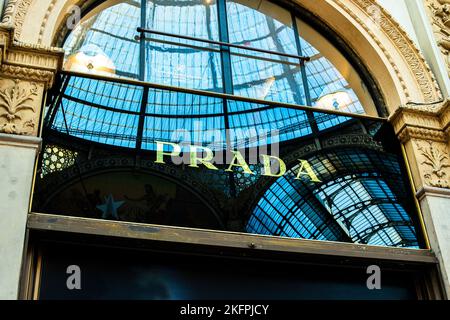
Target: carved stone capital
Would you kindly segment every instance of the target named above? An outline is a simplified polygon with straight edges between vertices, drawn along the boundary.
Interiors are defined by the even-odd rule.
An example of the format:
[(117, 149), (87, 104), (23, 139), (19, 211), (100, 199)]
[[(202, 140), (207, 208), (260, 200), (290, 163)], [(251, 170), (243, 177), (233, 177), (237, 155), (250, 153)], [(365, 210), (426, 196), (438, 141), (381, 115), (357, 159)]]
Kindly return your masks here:
[(448, 139), (444, 129), (446, 120), (448, 117), (448, 107), (449, 101), (437, 103), (436, 104), (414, 105), (412, 104), (401, 106), (392, 114), (389, 120), (392, 124), (397, 135), (402, 143), (405, 143), (412, 139), (423, 139), (441, 142), (446, 142)]
[(448, 100), (436, 104), (420, 105), (412, 105), (401, 106), (389, 119), (392, 124), (397, 135), (404, 146), (413, 172), (417, 189), (422, 188), (427, 186), (441, 188), (450, 188), (450, 172), (449, 137), (450, 101)]
[(443, 105), (441, 110), (440, 111), (440, 119), (443, 130), (447, 136), (448, 141), (450, 142), (450, 99), (448, 99)]
[(42, 47), (35, 45), (20, 43), (13, 40), (14, 28), (8, 25), (0, 24), (0, 78), (5, 78), (27, 80), (43, 83), (47, 89), (52, 86), (56, 72), (62, 69), (64, 51), (62, 49)]
[(63, 51), (58, 49), (46, 48), (19, 43), (13, 40), (14, 29), (10, 26), (2, 24), (0, 27), (0, 133), (23, 135), (36, 136), (38, 132), (39, 122), (44, 92), (53, 84), (55, 73), (61, 69), (63, 58)]
[(450, 1), (446, 0), (425, 0), (425, 2), (431, 22), (436, 40), (448, 69), (450, 75)]

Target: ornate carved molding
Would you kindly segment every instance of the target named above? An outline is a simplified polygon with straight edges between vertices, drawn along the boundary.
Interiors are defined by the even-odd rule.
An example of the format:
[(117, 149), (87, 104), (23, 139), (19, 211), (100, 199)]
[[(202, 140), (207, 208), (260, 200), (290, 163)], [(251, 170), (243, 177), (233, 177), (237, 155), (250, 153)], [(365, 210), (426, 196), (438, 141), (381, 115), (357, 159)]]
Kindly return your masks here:
[(397, 135), (402, 143), (407, 143), (411, 138), (424, 139), (428, 139), (439, 142), (447, 142), (447, 137), (443, 129), (444, 125), (441, 118), (447, 114), (447, 102), (440, 102), (440, 103), (424, 105), (414, 105), (412, 104), (400, 106), (393, 115), (389, 119), (392, 124)]
[(442, 53), (444, 59), (446, 63), (449, 74), (450, 74), (450, 0), (425, 0), (426, 5), (432, 25), (436, 40)]
[(38, 43), (42, 43), (42, 41), (47, 23), (50, 16), (53, 11), (54, 8), (56, 3), (59, 0), (52, 0), (49, 5), (46, 12), (43, 20), (41, 24), (38, 41)]
[(427, 186), (442, 188), (450, 188), (450, 171), (449, 138), (448, 131), (450, 115), (450, 101), (448, 100), (439, 103), (426, 105), (411, 105), (401, 106), (389, 119), (393, 126), (400, 140), (406, 147), (409, 160), (415, 159), (416, 168), (415, 172), (420, 175), (419, 178), (421, 182), (420, 187)]
[(422, 168), (426, 184), (433, 187), (446, 188), (450, 188), (450, 172), (449, 151), (448, 147), (444, 144), (438, 144), (431, 141), (416, 141), (416, 146), (419, 152), (419, 161)]
[[(442, 98), (438, 84), (429, 66), (420, 51), (404, 30), (386, 10), (381, 6), (377, 4), (376, 0), (350, 0), (366, 14), (368, 19), (370, 20), (375, 7), (379, 13), (377, 17), (377, 23), (380, 28), (397, 48), (410, 67), (412, 74), (421, 90), (424, 101), (430, 103), (438, 100)], [(397, 66), (398, 62), (394, 60), (388, 49), (385, 46), (377, 37), (371, 28), (354, 12), (348, 7), (344, 5), (343, 0), (333, 0), (337, 3), (354, 19), (360, 24), (369, 35), (373, 38), (384, 54), (395, 71), (398, 78), (407, 97), (410, 98), (410, 93), (407, 87), (406, 83), (400, 70)]]
[(14, 39), (19, 39), (21, 34), (25, 19), (26, 15), (31, 4), (35, 0), (9, 0), (4, 12), (2, 23), (7, 24), (14, 26), (15, 30)]
[(441, 123), (443, 130), (446, 134), (449, 142), (450, 142), (450, 99), (448, 99), (448, 100), (444, 102), (440, 110), (439, 111), (439, 115)]
[(37, 135), (38, 131), (41, 108), (44, 90), (50, 87), (53, 83), (56, 72), (61, 69), (63, 58), (63, 52), (60, 50), (39, 47), (35, 45), (27, 45), (16, 42), (13, 38), (14, 28), (10, 26), (0, 25), (0, 133), (4, 133), (20, 135)]
[(444, 133), (438, 130), (424, 129), (425, 128), (406, 127), (404, 131), (403, 129), (398, 135), (399, 139), (402, 143), (406, 143), (412, 139), (429, 139), (433, 141), (440, 141), (442, 142), (446, 140)]
[(43, 82), (45, 83), (52, 84), (54, 80), (55, 73), (50, 71), (34, 69), (30, 68), (10, 65), (2, 65), (0, 69), (0, 73), (4, 76), (6, 76), (10, 78), (14, 78), (27, 79), (31, 81)]
[(32, 82), (25, 82), (17, 80), (5, 80), (5, 79), (0, 82), (0, 133), (4, 133), (26, 135), (36, 135), (37, 133), (40, 103), (42, 96), (43, 88), (36, 83)]
[(3, 15), (2, 23), (7, 24), (11, 24), (11, 26), (14, 22), (14, 18), (16, 10), (17, 5), (20, 0), (9, 0), (4, 10)]
[(19, 79), (40, 82), (44, 83), (47, 88), (52, 86), (55, 73), (62, 68), (64, 50), (55, 48), (41, 47), (36, 45), (19, 43), (13, 40), (14, 28), (3, 25), (0, 25), (0, 52), (2, 53), (0, 59), (0, 76), (13, 79)]

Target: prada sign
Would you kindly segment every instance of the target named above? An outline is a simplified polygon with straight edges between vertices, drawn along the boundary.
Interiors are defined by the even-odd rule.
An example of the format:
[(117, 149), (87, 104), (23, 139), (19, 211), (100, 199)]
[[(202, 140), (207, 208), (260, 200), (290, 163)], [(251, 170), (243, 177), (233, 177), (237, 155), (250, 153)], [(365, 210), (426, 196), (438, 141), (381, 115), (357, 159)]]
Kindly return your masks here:
[[(189, 149), (187, 161), (189, 167), (194, 168), (199, 168), (202, 166), (210, 170), (219, 170), (215, 163), (216, 157), (212, 149), (205, 147), (194, 145), (189, 145), (188, 148)], [(285, 162), (278, 157), (272, 155), (262, 154), (259, 157), (262, 164), (260, 175), (270, 177), (280, 177), (286, 174), (287, 170)], [(173, 163), (179, 163), (179, 159), (186, 158), (181, 156), (182, 148), (179, 144), (167, 142), (156, 141), (157, 146), (156, 159), (155, 163), (161, 164), (165, 165), (168, 157), (174, 160)], [(236, 168), (241, 168), (245, 174), (254, 175), (257, 173), (253, 172), (241, 152), (236, 149), (231, 152), (231, 158), (225, 169), (226, 172), (232, 172)], [(303, 176), (308, 178), (313, 182), (318, 183), (322, 182), (318, 178), (311, 165), (307, 160), (299, 159), (298, 169), (296, 172), (296, 180), (300, 180)], [(182, 163), (187, 163), (182, 161)]]

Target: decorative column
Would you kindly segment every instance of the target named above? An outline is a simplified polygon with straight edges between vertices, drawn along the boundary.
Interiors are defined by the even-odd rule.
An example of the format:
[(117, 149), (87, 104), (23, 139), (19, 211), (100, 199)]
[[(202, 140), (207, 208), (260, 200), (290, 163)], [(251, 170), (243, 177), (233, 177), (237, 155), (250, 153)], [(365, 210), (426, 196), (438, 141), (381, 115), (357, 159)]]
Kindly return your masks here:
[(413, 178), (416, 195), (421, 207), (424, 222), (431, 248), (439, 259), (441, 272), (447, 296), (450, 297), (450, 157), (449, 153), (450, 147), (450, 100), (441, 103), (426, 105), (409, 105), (401, 107), (392, 115), (390, 119), (401, 142), (405, 148), (406, 154)]
[(47, 89), (52, 85), (55, 74), (60, 68), (63, 60), (63, 53), (60, 49), (44, 48), (17, 43), (13, 40), (14, 30), (11, 26), (0, 24), (0, 194), (0, 299), (17, 299), (21, 272), (22, 258), (24, 250), (27, 215), (29, 210), (35, 162), (40, 148), (41, 140), (38, 136), (43, 100)]
[(424, 0), (427, 8), (433, 29), (434, 34), (436, 38), (437, 43), (440, 49), (446, 65), (450, 76), (450, 0)]

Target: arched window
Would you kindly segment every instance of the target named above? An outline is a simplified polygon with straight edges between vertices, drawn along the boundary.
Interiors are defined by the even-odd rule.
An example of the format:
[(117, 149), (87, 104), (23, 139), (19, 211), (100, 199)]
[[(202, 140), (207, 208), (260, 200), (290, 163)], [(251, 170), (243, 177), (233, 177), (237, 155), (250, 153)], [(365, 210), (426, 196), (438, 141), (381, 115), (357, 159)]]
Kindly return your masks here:
[[(294, 108), (263, 105), (264, 100), (296, 105), (316, 107), (323, 110), (336, 110), (350, 113), (376, 115), (376, 108), (367, 88), (358, 73), (340, 52), (323, 36), (290, 12), (268, 1), (245, 1), (175, 0), (171, 1), (107, 1), (87, 15), (69, 35), (64, 44), (66, 51), (65, 70), (126, 78), (140, 79), (147, 83), (178, 88), (201, 90), (199, 94), (139, 87), (90, 79), (70, 78), (63, 99), (66, 115), (62, 117), (61, 111), (52, 119), (54, 128), (63, 132), (67, 130), (75, 136), (103, 143), (141, 149), (155, 150), (155, 140), (170, 141), (176, 128), (186, 141), (193, 143), (211, 144), (218, 134), (225, 143), (225, 130), (255, 131), (259, 132), (279, 130), (281, 141), (302, 137), (348, 120), (326, 114), (315, 114)], [(203, 95), (203, 91), (225, 94), (254, 99), (254, 103)], [(211, 136), (210, 131), (223, 131)], [(243, 141), (237, 141), (235, 145), (242, 145)]]
[[(320, 32), (310, 20), (268, 0), (128, 0), (124, 1), (104, 1), (84, 15), (83, 19), (65, 38), (66, 59), (58, 88), (51, 97), (45, 120), (45, 138), (47, 144), (73, 156), (68, 164), (55, 169), (44, 169), (39, 183), (44, 198), (53, 193), (62, 193), (53, 179), (74, 167), (81, 180), (97, 175), (89, 171), (109, 166), (121, 171), (149, 170), (154, 181), (165, 181), (173, 185), (170, 190), (184, 190), (178, 200), (184, 205), (168, 206), (180, 214), (195, 201), (196, 208), (207, 208), (218, 217), (210, 220), (226, 230), (281, 236), (392, 246), (420, 247), (420, 231), (399, 147), (385, 119), (379, 117), (380, 106), (372, 98), (373, 88), (345, 52), (339, 49), (330, 38), (336, 36)], [(249, 150), (241, 159), (250, 166), (236, 165), (230, 170), (230, 159), (211, 168), (184, 163), (173, 163), (167, 167), (154, 163), (155, 152), (174, 150), (174, 144), (180, 145), (181, 154), (192, 160), (191, 145), (200, 146), (225, 154), (210, 160), (224, 159), (234, 150)], [(286, 172), (277, 177), (267, 175), (268, 166), (261, 159), (261, 150), (271, 153), (275, 150), (278, 159), (284, 161)], [(102, 207), (101, 199), (120, 205), (129, 201), (108, 183), (99, 183), (106, 189), (93, 208)], [(84, 207), (71, 212), (84, 212), (92, 197), (91, 193), (85, 195)], [(304, 160), (313, 174), (305, 175)], [(152, 191), (151, 199), (159, 199), (157, 192)], [(79, 193), (87, 192), (81, 182)], [(134, 206), (124, 205), (119, 211)], [(256, 149), (256, 158), (250, 153)], [(123, 217), (134, 216), (128, 212)], [(67, 198), (73, 192), (65, 192)]]
[[(201, 0), (137, 1), (107, 1), (98, 9), (87, 15), (68, 37), (64, 44), (67, 56), (65, 68), (69, 70), (100, 73), (144, 80), (149, 82), (180, 87), (227, 93), (251, 98), (312, 106), (355, 113), (365, 113), (376, 115), (375, 107), (367, 89), (357, 72), (341, 53), (323, 36), (290, 12), (268, 1)], [(141, 39), (136, 39), (138, 27), (142, 27), (149, 32), (142, 33)], [(235, 47), (227, 47), (218, 43), (232, 43)], [(296, 57), (306, 57), (310, 60), (306, 62)], [(251, 49), (259, 49), (271, 52), (255, 51)]]

